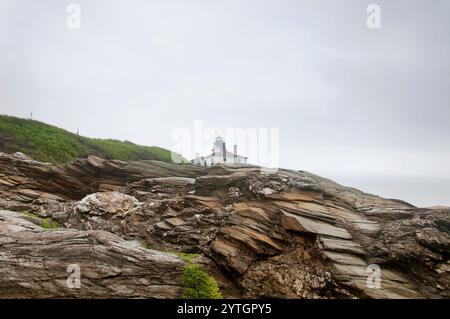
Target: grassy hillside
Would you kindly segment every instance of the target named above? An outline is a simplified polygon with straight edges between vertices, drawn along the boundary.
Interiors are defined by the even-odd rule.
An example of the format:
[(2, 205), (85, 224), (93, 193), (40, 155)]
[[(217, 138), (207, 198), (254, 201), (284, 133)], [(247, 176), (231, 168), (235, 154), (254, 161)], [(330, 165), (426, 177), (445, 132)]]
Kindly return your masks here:
[(0, 152), (10, 153), (17, 152), (21, 152), (30, 156), (36, 160), (55, 163), (63, 163), (68, 162), (80, 157), (86, 157), (92, 154), (108, 159), (117, 159), (126, 161), (131, 160), (153, 159), (172, 163), (171, 152), (165, 149), (157, 147), (150, 147), (137, 145), (127, 141), (124, 142), (110, 139), (106, 140), (89, 138), (76, 135), (67, 131), (35, 120), (24, 119), (8, 116), (0, 115)]

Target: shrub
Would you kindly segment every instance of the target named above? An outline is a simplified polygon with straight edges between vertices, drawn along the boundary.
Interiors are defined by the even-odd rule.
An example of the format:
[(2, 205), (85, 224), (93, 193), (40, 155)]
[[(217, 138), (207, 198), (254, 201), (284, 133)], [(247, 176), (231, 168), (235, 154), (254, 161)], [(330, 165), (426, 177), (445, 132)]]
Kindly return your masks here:
[(215, 280), (205, 272), (201, 266), (194, 264), (189, 264), (185, 269), (183, 275), (183, 298), (188, 299), (219, 299), (223, 297), (220, 292), (217, 284)]

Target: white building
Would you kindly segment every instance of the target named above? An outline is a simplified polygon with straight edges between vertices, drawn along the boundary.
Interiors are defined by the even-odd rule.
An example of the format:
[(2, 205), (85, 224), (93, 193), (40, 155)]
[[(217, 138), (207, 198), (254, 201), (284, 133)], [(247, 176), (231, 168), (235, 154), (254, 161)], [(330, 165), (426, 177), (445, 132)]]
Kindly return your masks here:
[(200, 156), (199, 157), (197, 153), (195, 158), (190, 162), (195, 165), (207, 166), (211, 166), (217, 164), (228, 164), (232, 165), (239, 164), (247, 164), (247, 157), (241, 156), (237, 154), (237, 145), (234, 145), (234, 152), (229, 152), (226, 148), (226, 144), (221, 136), (216, 136), (215, 141), (213, 145), (212, 154), (205, 156)]

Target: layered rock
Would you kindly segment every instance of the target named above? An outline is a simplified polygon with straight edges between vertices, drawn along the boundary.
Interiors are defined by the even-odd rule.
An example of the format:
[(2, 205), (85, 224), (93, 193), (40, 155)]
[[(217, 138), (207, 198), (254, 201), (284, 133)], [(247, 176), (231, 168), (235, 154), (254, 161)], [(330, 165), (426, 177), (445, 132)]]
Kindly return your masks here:
[(48, 163), (40, 163), (18, 153), (11, 155), (0, 153), (0, 191), (8, 200), (27, 203), (39, 198), (46, 198), (58, 200), (78, 200), (89, 194), (101, 191), (110, 191), (119, 190), (130, 183), (140, 181), (147, 178), (153, 178), (173, 176), (180, 177), (199, 176), (205, 173), (201, 169), (194, 167), (188, 167), (180, 165), (169, 164), (157, 161), (125, 162), (114, 160), (108, 161), (91, 155), (86, 159), (81, 159), (69, 164), (56, 166)]
[[(81, 231), (70, 229), (59, 229), (47, 230), (27, 220), (25, 215), (0, 210), (0, 298), (56, 298), (63, 297), (104, 298), (175, 298), (181, 296), (181, 278), (185, 263), (175, 255), (146, 249), (136, 242), (126, 241), (108, 232), (96, 230), (90, 231)], [(78, 286), (73, 272), (80, 280)]]
[(68, 228), (75, 229), (83, 235), (103, 230), (129, 240), (138, 240), (157, 250), (200, 253), (205, 265), (218, 279), (227, 296), (241, 297), (314, 298), (432, 298), (449, 297), (450, 275), (449, 259), (450, 229), (450, 210), (445, 208), (420, 209), (402, 201), (386, 199), (343, 186), (307, 172), (286, 170), (271, 172), (252, 166), (200, 168), (187, 165), (175, 165), (150, 161), (125, 163), (116, 161), (108, 161), (93, 157), (57, 167), (14, 156), (0, 155), (0, 208), (31, 211), (40, 216), (52, 218)]

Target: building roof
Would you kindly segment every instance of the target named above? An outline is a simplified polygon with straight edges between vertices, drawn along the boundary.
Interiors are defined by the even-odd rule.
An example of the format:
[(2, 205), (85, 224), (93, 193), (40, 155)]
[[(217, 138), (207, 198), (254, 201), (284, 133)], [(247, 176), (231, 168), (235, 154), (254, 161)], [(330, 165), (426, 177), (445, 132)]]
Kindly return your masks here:
[[(198, 159), (196, 158), (201, 158), (204, 157), (202, 158), (217, 157), (221, 157), (223, 156), (221, 152), (220, 153), (212, 154), (205, 156), (201, 156), (195, 158)], [(226, 157), (229, 158), (234, 157), (234, 153), (232, 152), (227, 151), (226, 153)], [(239, 155), (237, 155), (237, 157), (242, 158), (246, 158), (246, 157)]]
[[(214, 152), (214, 148), (215, 149), (219, 151), (206, 156), (199, 156), (193, 159), (193, 161), (197, 159), (202, 159), (216, 157), (222, 157), (224, 156), (223, 152), (223, 148), (225, 148), (224, 138), (219, 135), (215, 136), (215, 141), (213, 145), (214, 147), (212, 151)], [(228, 158), (234, 158), (235, 154), (234, 153), (227, 150), (226, 149), (225, 157)], [(236, 155), (237, 158), (243, 159), (247, 159), (247, 157), (239, 155)]]

